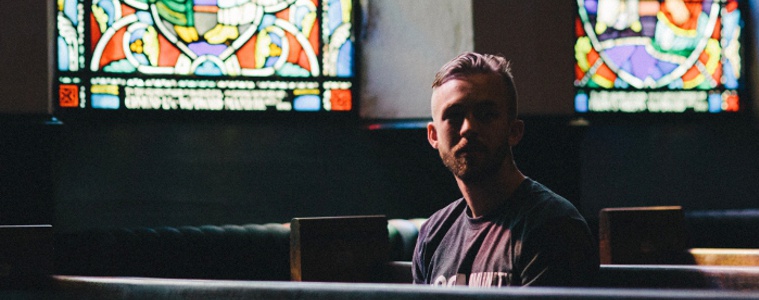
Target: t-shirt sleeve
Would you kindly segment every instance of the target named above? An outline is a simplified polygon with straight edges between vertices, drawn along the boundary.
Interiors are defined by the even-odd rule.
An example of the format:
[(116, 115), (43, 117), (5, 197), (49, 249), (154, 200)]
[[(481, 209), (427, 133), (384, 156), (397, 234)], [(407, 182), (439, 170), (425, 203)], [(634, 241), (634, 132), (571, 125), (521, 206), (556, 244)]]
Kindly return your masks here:
[(412, 274), (413, 284), (426, 284), (430, 283), (425, 278), (426, 270), (423, 253), (424, 253), (425, 245), (424, 241), (425, 241), (427, 235), (427, 231), (423, 225), (418, 236), (416, 244), (412, 258)]
[(599, 269), (598, 248), (585, 222), (574, 218), (567, 217), (550, 220), (534, 230), (524, 237), (522, 241), (521, 250), (516, 263), (520, 266), (519, 283), (524, 286), (588, 286), (592, 284)]

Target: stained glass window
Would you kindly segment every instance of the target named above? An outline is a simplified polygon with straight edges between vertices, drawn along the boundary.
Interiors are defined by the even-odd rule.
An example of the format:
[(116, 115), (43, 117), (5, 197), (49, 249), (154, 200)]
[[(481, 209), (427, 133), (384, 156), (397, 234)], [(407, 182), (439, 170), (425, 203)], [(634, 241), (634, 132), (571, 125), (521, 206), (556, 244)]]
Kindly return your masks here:
[(58, 95), (57, 108), (62, 111), (82, 110), (260, 111), (353, 111), (355, 98), (354, 4), (352, 0), (57, 0), (57, 71)]
[(575, 111), (581, 113), (715, 113), (740, 111), (739, 91), (741, 79), (742, 64), (740, 51), (742, 22), (738, 0), (578, 0), (578, 12), (576, 20), (575, 67)]

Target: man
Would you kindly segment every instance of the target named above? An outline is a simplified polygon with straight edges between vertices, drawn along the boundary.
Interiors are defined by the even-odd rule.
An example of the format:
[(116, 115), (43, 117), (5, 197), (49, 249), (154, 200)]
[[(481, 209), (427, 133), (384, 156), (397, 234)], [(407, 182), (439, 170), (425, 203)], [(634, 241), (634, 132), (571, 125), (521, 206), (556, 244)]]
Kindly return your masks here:
[(428, 139), (433, 148), (438, 150), (444, 164), (453, 174), (463, 197), (432, 215), (421, 228), (413, 259), (413, 277), (416, 284), (487, 286), (582, 286), (591, 283), (599, 267), (597, 247), (584, 219), (570, 202), (522, 174), (514, 162), (511, 149), (521, 141), (525, 124), (517, 118), (517, 94), (507, 60), (500, 56), (472, 53), (464, 53), (443, 66), (435, 76), (431, 101), (432, 121), (427, 125)]

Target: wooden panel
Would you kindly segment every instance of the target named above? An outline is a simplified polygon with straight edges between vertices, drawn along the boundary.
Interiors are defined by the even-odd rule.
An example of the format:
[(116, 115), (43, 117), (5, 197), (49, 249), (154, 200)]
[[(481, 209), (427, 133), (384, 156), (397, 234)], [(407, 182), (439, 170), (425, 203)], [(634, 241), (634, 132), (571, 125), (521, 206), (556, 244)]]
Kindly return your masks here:
[(684, 224), (684, 215), (680, 206), (667, 206), (661, 207), (605, 208), (601, 210), (599, 217), (599, 245), (601, 264), (682, 264), (693, 263), (687, 251), (687, 235)]
[(346, 217), (294, 218), (291, 223), (290, 255), (291, 279), (295, 281), (363, 282), (376, 282), (385, 277), (386, 264), (389, 259), (389, 245), (387, 225), (387, 220), (385, 216), (348, 216)]

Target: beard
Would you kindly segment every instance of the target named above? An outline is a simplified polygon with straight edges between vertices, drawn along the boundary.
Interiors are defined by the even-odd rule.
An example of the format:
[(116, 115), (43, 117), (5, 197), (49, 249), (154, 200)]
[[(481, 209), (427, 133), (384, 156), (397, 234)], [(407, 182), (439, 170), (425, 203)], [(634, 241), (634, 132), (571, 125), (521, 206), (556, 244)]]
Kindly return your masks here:
[(464, 182), (469, 183), (480, 182), (488, 178), (491, 178), (499, 172), (504, 162), (511, 155), (511, 150), (508, 140), (491, 152), (486, 146), (479, 142), (475, 141), (469, 141), (461, 143), (453, 147), (450, 151), (444, 152), (440, 151), (440, 156), (445, 166), (458, 178)]

